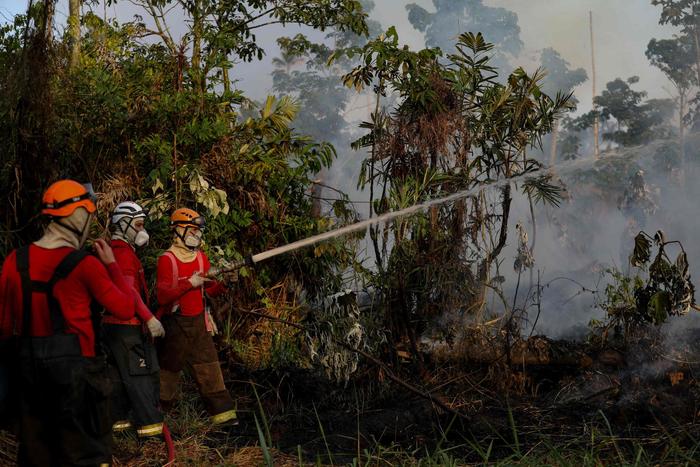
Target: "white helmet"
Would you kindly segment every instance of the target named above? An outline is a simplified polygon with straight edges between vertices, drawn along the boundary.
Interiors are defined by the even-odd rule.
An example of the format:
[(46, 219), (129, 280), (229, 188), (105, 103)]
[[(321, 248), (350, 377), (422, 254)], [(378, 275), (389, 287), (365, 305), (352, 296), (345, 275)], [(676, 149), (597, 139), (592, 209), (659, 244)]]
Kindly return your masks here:
[(136, 203), (131, 201), (125, 201), (117, 205), (113, 211), (111, 220), (112, 224), (118, 224), (122, 219), (127, 218), (133, 219), (138, 217), (144, 218), (148, 216), (142, 207)]
[(112, 213), (111, 222), (115, 227), (115, 233), (114, 237), (124, 239), (129, 243), (136, 246), (143, 246), (148, 243), (149, 237), (145, 229), (137, 231), (131, 225), (134, 219), (147, 217), (147, 213), (141, 206), (134, 202), (130, 201), (125, 201), (117, 205)]

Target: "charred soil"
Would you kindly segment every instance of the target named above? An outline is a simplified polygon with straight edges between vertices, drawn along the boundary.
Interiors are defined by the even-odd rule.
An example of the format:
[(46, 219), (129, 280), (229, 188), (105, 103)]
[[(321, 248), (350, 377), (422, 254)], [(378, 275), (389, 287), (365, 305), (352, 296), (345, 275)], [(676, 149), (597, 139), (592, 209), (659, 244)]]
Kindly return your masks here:
[[(235, 364), (228, 366), (227, 382), (238, 403), (240, 425), (212, 427), (207, 422), (191, 381), (185, 381), (182, 401), (167, 416), (176, 444), (178, 463), (202, 465), (263, 465), (271, 458), (275, 465), (336, 464), (368, 463), (375, 455), (396, 464), (417, 463), (422, 458), (447, 449), (457, 464), (524, 461), (535, 456), (536, 462), (562, 463), (551, 452), (571, 452), (573, 456), (594, 451), (597, 460), (623, 464), (636, 458), (641, 445), (646, 462), (683, 462), (694, 458), (700, 435), (698, 416), (700, 355), (689, 346), (678, 346), (678, 342), (696, 342), (697, 332), (688, 331), (669, 345), (661, 335), (643, 337), (619, 347), (555, 341), (540, 336), (512, 343), (509, 365), (505, 348), (477, 346), (475, 340), (463, 345), (432, 344), (421, 371), (410, 361), (393, 368), (397, 375), (425, 393), (421, 395), (391, 383), (381, 369), (367, 365), (345, 384), (332, 383), (314, 370), (293, 368), (250, 372)], [(156, 439), (141, 444), (132, 434), (116, 436), (115, 460), (118, 465), (162, 465), (166, 460), (164, 446)], [(13, 437), (4, 432), (0, 438), (0, 457), (8, 463), (16, 447)], [(439, 400), (460, 415), (451, 414), (429, 400)]]

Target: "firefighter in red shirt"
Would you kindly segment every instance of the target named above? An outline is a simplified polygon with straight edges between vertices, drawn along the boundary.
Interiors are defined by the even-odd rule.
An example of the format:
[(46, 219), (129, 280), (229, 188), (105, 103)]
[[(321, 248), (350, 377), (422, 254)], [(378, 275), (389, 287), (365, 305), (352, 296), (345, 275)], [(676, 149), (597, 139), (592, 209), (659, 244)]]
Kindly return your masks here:
[(72, 180), (62, 180), (51, 185), (44, 194), (42, 214), (51, 219), (41, 240), (11, 252), (5, 260), (0, 278), (0, 339), (16, 338), (15, 357), (19, 363), (18, 383), (20, 420), (19, 437), (19, 465), (43, 466), (56, 465), (98, 465), (111, 463), (111, 422), (109, 414), (109, 395), (111, 388), (104, 359), (97, 354), (95, 326), (99, 320), (91, 313), (90, 304), (94, 298), (108, 313), (122, 319), (130, 319), (134, 314), (136, 297), (122, 275), (109, 245), (101, 239), (95, 242), (96, 258), (81, 249), (87, 238), (92, 215), (96, 209), (91, 190)]
[(186, 365), (192, 373), (211, 419), (211, 423), (218, 424), (228, 422), (237, 423), (234, 402), (225, 386), (212, 336), (217, 330), (206, 305), (206, 297), (221, 294), (224, 289), (221, 284), (206, 278), (210, 265), (208, 258), (200, 249), (205, 221), (203, 217), (191, 209), (180, 208), (171, 215), (171, 225), (174, 230), (174, 243), (157, 261), (157, 297), (166, 333), (158, 350), (160, 369), (160, 396), (163, 407), (171, 407), (176, 398), (181, 371)]
[(112, 401), (113, 431), (122, 431), (132, 427), (130, 418), (135, 422), (139, 438), (160, 435), (163, 431), (163, 416), (159, 406), (159, 370), (155, 348), (151, 340), (143, 332), (144, 324), (151, 338), (162, 337), (165, 333), (160, 321), (148, 310), (148, 292), (142, 265), (134, 249), (148, 244), (149, 237), (145, 227), (146, 214), (142, 207), (133, 202), (128, 201), (118, 204), (112, 214), (111, 223), (113, 232), (111, 242), (114, 254), (127, 282), (133, 287), (139, 298), (137, 302), (136, 316), (128, 320), (122, 320), (114, 316), (104, 316), (103, 321), (103, 335), (112, 369), (115, 386)]

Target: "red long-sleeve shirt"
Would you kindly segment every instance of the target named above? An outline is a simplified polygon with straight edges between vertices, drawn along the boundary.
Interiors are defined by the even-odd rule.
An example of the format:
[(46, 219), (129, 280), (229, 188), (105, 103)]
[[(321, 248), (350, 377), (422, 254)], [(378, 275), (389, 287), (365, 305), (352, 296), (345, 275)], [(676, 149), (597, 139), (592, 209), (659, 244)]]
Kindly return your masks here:
[[(95, 356), (95, 336), (91, 316), (90, 303), (93, 298), (105, 308), (107, 312), (121, 319), (127, 320), (134, 316), (135, 304), (135, 292), (126, 282), (117, 263), (112, 263), (106, 267), (95, 257), (87, 255), (66, 278), (57, 282), (54, 288), (54, 295), (60, 306), (65, 320), (65, 332), (78, 335), (82, 353), (86, 357)], [(0, 339), (20, 334), (23, 325), (23, 309), (21, 279), (17, 270), (16, 252), (12, 251), (5, 260), (0, 278)], [(74, 249), (68, 247), (45, 249), (33, 244), (29, 248), (30, 268), (30, 279), (37, 281), (49, 282), (58, 264)], [(34, 293), (32, 299), (30, 336), (41, 337), (53, 335), (53, 331), (46, 293)]]
[[(157, 267), (157, 297), (159, 305), (164, 312), (170, 312), (174, 304), (178, 302), (181, 315), (186, 316), (196, 316), (204, 311), (204, 298), (201, 288), (194, 289), (188, 280), (199, 268), (199, 263), (197, 259), (187, 263), (181, 261), (171, 254), (166, 254), (159, 256)], [(223, 284), (212, 280), (205, 288), (207, 294), (212, 297), (221, 294), (224, 290)], [(203, 275), (210, 270), (210, 263), (207, 257), (203, 252), (198, 252), (202, 257)], [(177, 264), (177, 280), (173, 276), (173, 259)]]
[(122, 320), (113, 316), (108, 316), (102, 321), (112, 324), (139, 325), (148, 321), (154, 316), (146, 304), (148, 300), (148, 290), (142, 265), (133, 248), (125, 241), (117, 239), (110, 242), (116, 261), (120, 268), (127, 284), (133, 288), (137, 294), (136, 313), (137, 316), (127, 320)]

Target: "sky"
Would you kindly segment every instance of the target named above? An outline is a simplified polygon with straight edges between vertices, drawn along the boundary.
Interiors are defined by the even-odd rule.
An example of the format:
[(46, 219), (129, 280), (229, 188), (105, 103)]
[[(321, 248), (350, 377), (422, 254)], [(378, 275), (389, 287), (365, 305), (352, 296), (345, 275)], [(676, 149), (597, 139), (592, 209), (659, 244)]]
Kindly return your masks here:
[[(572, 66), (585, 68), (591, 78), (591, 59), (589, 25), (589, 10), (593, 13), (596, 61), (596, 70), (598, 94), (607, 82), (619, 77), (641, 76), (636, 89), (645, 89), (651, 97), (670, 97), (667, 91), (672, 91), (672, 87), (663, 74), (650, 65), (644, 54), (650, 38), (670, 38), (676, 30), (672, 27), (659, 25), (660, 8), (651, 5), (650, 0), (492, 0), (490, 4), (507, 8), (518, 14), (522, 40), (525, 44), (525, 55), (533, 55), (543, 48), (554, 47)], [(587, 81), (575, 91), (583, 109), (591, 100), (591, 82)]]
[[(508, 8), (517, 14), (525, 48), (517, 63), (532, 69), (536, 65), (541, 49), (554, 46), (573, 67), (582, 67), (591, 75), (588, 11), (592, 11), (594, 20), (598, 94), (607, 82), (619, 77), (640, 76), (640, 82), (636, 88), (648, 91), (650, 97), (668, 97), (672, 87), (661, 72), (650, 66), (643, 53), (650, 38), (670, 37), (675, 31), (672, 27), (658, 25), (659, 8), (651, 5), (649, 0), (484, 0), (489, 5)], [(259, 99), (272, 92), (271, 59), (278, 54), (274, 39), (279, 35), (294, 35), (299, 28), (279, 28), (260, 34), (261, 43), (268, 53), (263, 61), (239, 65), (236, 70), (239, 87), (248, 92), (250, 96)], [(414, 1), (429, 10), (433, 10), (431, 0), (375, 0), (376, 6), (371, 17), (387, 27), (395, 24), (401, 41), (416, 49), (424, 46), (423, 35), (411, 27), (408, 21), (405, 5)], [(0, 0), (0, 21), (24, 10), (28, 0)], [(128, 2), (122, 1), (107, 10), (108, 15), (117, 15), (122, 22), (128, 20), (139, 11)], [(587, 81), (575, 91), (581, 103), (580, 110), (585, 112), (591, 101), (591, 82)], [(67, 0), (58, 0), (57, 27), (64, 27), (67, 10)], [(171, 21), (176, 28), (181, 21), (174, 17)], [(98, 7), (100, 15), (103, 8)]]

